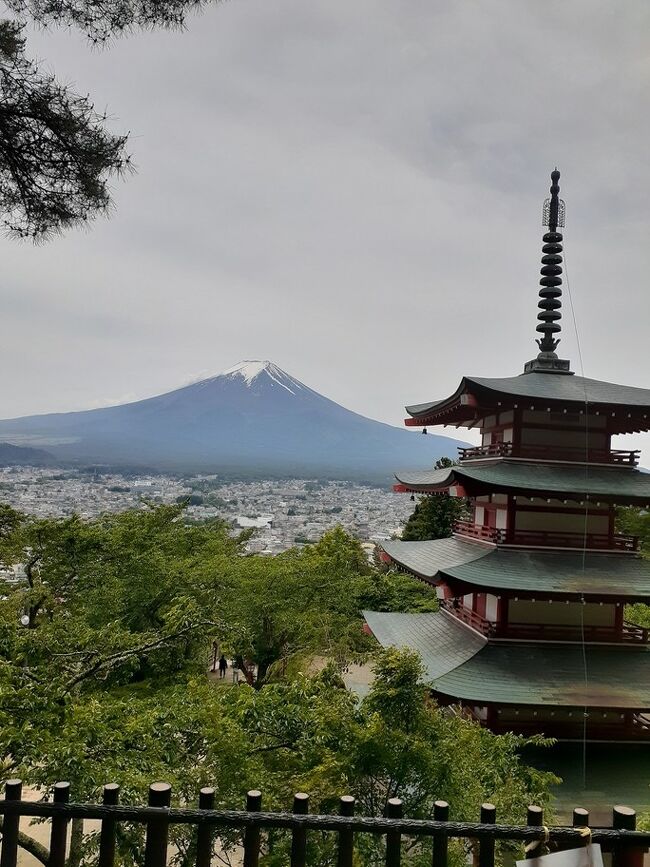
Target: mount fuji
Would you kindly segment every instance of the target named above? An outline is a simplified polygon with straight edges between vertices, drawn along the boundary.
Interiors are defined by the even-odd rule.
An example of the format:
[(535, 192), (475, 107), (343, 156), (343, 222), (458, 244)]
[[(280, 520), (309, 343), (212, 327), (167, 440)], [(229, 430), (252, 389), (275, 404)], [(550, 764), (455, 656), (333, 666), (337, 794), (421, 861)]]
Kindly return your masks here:
[(455, 456), (459, 441), (436, 435), (423, 436), (359, 415), (322, 396), (269, 361), (244, 361), (223, 373), (161, 395), (131, 403), (78, 412), (32, 416), (0, 421), (0, 440), (22, 446), (34, 446), (45, 450), (61, 461), (105, 464), (122, 467), (238, 474), (246, 477), (281, 476), (389, 480), (396, 469), (431, 466), (439, 456)]

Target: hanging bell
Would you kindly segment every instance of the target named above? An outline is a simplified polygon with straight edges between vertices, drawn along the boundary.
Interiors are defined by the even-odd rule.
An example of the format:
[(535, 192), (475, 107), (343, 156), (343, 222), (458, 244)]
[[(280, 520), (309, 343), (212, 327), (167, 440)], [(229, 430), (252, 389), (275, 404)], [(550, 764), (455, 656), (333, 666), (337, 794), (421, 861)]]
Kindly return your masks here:
[(414, 502), (415, 501), (415, 497), (413, 493), (410, 497), (410, 500)]
[(428, 432), (426, 427), (425, 426), (422, 430), (422, 434), (425, 435), (427, 435)]

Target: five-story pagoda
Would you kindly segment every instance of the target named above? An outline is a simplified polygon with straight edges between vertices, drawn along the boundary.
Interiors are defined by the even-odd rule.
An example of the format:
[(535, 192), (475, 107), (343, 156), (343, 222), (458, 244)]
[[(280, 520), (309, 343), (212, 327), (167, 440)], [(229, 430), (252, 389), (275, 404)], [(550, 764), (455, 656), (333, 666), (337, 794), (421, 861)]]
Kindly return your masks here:
[(441, 610), (433, 615), (364, 612), (367, 624), (381, 644), (412, 647), (420, 653), (439, 703), (459, 704), (494, 731), (542, 732), (559, 737), (617, 740), (650, 739), (650, 650), (647, 631), (625, 621), (625, 604), (639, 602), (650, 604), (650, 562), (639, 557), (636, 539), (615, 533), (616, 505), (650, 505), (650, 475), (638, 470), (638, 452), (611, 449), (612, 435), (650, 430), (650, 391), (577, 377), (556, 353), (561, 316), (563, 202), (559, 197), (559, 172), (555, 170), (546, 207), (537, 332), (539, 353), (517, 377), (496, 379), (466, 376), (448, 399), (407, 407), (409, 426), (452, 425), (480, 430), (481, 445), (460, 450), (459, 464), (447, 469), (397, 474), (397, 490), (434, 496), (441, 493), (469, 498), (472, 519), (457, 524), (452, 538), (418, 542), (394, 541), (383, 545), (384, 557), (411, 574), (436, 586)]

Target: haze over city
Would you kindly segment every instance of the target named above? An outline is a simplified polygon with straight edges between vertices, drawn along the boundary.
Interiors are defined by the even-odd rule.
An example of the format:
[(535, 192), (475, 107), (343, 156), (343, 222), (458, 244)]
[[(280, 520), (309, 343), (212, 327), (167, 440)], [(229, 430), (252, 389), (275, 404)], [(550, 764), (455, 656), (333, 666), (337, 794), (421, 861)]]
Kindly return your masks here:
[[(28, 30), (28, 51), (108, 110), (114, 131), (131, 131), (130, 148), (138, 173), (114, 184), (115, 210), (110, 217), (38, 247), (5, 242), (3, 256), (4, 358), (15, 374), (5, 379), (2, 417), (101, 406), (153, 395), (224, 369), (244, 358), (270, 358), (325, 395), (372, 418), (400, 425), (405, 404), (450, 394), (463, 373), (514, 376), (533, 355), (541, 235), (540, 214), (552, 166), (562, 168), (561, 195), (567, 201), (566, 261), (587, 376), (644, 387), (650, 374), (648, 355), (631, 349), (644, 344), (648, 312), (648, 127), (647, 4), (546, 3), (539, 7), (515, 2), (409, 4), (409, 13), (389, 2), (253, 1), (220, 4), (188, 20), (186, 32), (150, 32), (93, 50), (80, 32)], [(566, 284), (561, 355), (580, 365)], [(625, 441), (647, 449), (650, 439), (640, 435)]]

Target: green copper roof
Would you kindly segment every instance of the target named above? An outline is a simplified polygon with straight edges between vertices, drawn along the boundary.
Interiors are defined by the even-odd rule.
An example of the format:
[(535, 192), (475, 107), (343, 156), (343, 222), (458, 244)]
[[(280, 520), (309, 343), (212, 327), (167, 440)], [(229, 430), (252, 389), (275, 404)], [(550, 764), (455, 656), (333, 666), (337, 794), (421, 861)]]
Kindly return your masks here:
[(391, 558), (408, 570), (424, 578), (435, 578), (438, 572), (452, 566), (458, 565), (485, 557), (493, 549), (477, 544), (465, 542), (455, 537), (427, 541), (392, 541), (382, 543), (381, 547)]
[(442, 676), (468, 660), (486, 644), (486, 639), (448, 616), (436, 613), (411, 614), (362, 611), (364, 618), (376, 638), (383, 647), (408, 647), (418, 652), (427, 670), (427, 679), (432, 680)]
[(500, 703), (553, 706), (646, 709), (650, 709), (650, 650), (608, 647), (586, 647), (587, 684), (585, 683), (583, 653), (580, 645), (513, 643), (509, 644), (490, 644), (466, 662), (433, 682), (435, 690), (451, 697), (479, 703)]
[(528, 551), (498, 548), (489, 548), (454, 538), (419, 542), (397, 541), (383, 543), (382, 547), (394, 561), (410, 572), (427, 579), (452, 578), (471, 585), (495, 590), (527, 593), (580, 594), (638, 599), (650, 597), (650, 561), (626, 554), (586, 553), (583, 570), (583, 552)]
[(438, 407), (444, 406), (466, 391), (474, 394), (475, 390), (529, 400), (554, 401), (584, 405), (585, 399), (589, 404), (602, 405), (612, 405), (650, 412), (650, 390), (589, 379), (573, 375), (569, 376), (549, 373), (530, 373), (506, 378), (464, 377), (457, 391), (450, 398), (406, 407), (407, 412), (414, 417), (427, 415)]
[(366, 621), (382, 646), (408, 647), (420, 653), (429, 680), (436, 691), (450, 697), (480, 704), (485, 703), (633, 709), (650, 709), (650, 648), (587, 647), (587, 681), (585, 685), (582, 649), (580, 645), (543, 643), (486, 643), (482, 637), (454, 621), (452, 617), (443, 613), (415, 614), (363, 612)]
[(516, 460), (498, 460), (493, 463), (467, 464), (444, 469), (419, 472), (407, 472), (396, 474), (397, 480), (411, 490), (422, 491), (433, 489), (444, 489), (455, 482), (468, 485), (473, 490), (477, 484), (490, 491), (508, 491), (525, 495), (557, 496), (579, 500), (589, 496), (592, 500), (601, 497), (605, 500), (614, 500), (624, 503), (650, 504), (650, 474), (627, 468), (607, 468), (598, 466), (540, 463), (535, 463)]

